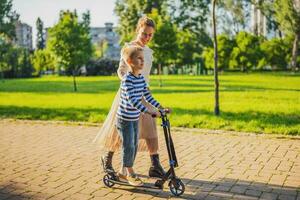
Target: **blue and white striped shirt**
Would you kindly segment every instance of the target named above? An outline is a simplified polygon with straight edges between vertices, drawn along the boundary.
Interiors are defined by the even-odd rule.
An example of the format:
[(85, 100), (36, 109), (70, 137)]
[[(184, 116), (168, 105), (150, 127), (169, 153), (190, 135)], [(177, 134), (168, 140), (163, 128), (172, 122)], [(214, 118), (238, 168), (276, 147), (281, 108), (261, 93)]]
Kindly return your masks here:
[(117, 116), (122, 119), (129, 121), (134, 121), (138, 120), (141, 112), (146, 112), (147, 108), (142, 104), (142, 97), (144, 96), (145, 100), (153, 106), (158, 108), (160, 105), (152, 96), (148, 89), (144, 78), (142, 75), (136, 76), (131, 73), (132, 72), (127, 72), (127, 73), (123, 78), (121, 84), (120, 103), (117, 112)]

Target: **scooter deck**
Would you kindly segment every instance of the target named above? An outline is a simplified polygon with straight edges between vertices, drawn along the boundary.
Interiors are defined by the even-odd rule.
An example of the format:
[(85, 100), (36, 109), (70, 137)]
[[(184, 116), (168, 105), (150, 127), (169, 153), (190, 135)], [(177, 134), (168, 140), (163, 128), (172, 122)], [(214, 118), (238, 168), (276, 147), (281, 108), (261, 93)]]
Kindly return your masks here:
[(112, 181), (112, 183), (120, 185), (129, 186), (141, 188), (157, 189), (161, 189), (157, 186), (156, 186), (152, 183), (147, 183), (143, 182), (145, 183), (141, 186), (134, 186), (129, 184), (128, 182), (115, 180), (110, 180), (111, 183)]

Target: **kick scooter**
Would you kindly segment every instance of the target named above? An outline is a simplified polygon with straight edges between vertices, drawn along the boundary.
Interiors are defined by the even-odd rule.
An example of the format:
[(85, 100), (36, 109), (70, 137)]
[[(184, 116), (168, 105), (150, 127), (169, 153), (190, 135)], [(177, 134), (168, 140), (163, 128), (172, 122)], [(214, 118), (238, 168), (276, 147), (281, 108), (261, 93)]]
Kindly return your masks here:
[[(175, 168), (179, 166), (178, 165), (176, 154), (170, 130), (170, 123), (166, 113), (170, 112), (166, 109), (167, 110), (160, 110), (160, 111), (162, 122), (161, 126), (163, 127), (164, 135), (168, 153), (169, 159), (169, 164), (170, 168), (169, 169), (163, 177), (159, 179), (153, 184), (149, 183), (145, 183), (141, 186), (135, 186), (138, 187), (144, 188), (159, 189), (163, 189), (164, 183), (167, 181), (169, 181), (168, 185), (170, 190), (173, 195), (178, 196), (182, 195), (183, 194), (185, 190), (185, 186), (183, 182), (177, 177), (175, 173)], [(124, 185), (131, 186), (128, 182), (120, 181), (118, 177), (116, 172), (107, 171), (103, 178), (103, 183), (108, 187), (112, 187), (116, 184), (120, 185)], [(153, 116), (151, 117), (155, 117), (157, 116)]]

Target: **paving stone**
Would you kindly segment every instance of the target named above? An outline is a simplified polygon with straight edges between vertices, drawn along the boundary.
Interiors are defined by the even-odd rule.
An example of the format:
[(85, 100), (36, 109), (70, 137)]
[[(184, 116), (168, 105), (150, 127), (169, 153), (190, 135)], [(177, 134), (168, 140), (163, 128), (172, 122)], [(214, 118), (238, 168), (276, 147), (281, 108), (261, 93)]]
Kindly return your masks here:
[[(268, 199), (293, 199), (300, 200), (299, 188), (300, 184), (300, 140), (287, 139), (280, 139), (259, 135), (205, 134), (207, 133), (194, 134), (200, 131), (196, 129), (185, 129), (177, 128), (172, 132), (178, 158), (179, 166), (176, 170), (176, 175), (182, 179), (186, 186), (186, 190), (182, 197), (177, 198), (170, 193), (167, 181), (163, 191), (159, 190), (137, 189), (133, 187), (115, 185), (111, 188), (107, 188), (102, 181), (104, 175), (99, 164), (102, 146), (92, 142), (100, 127), (77, 126), (42, 122), (15, 121), (0, 120), (0, 131), (1, 135), (0, 146), (1, 169), (0, 176), (0, 199), (52, 199), (149, 199), (153, 200), (160, 199)], [(136, 159), (135, 166), (137, 173), (147, 175), (150, 163), (148, 152), (139, 152)], [(168, 157), (162, 130), (159, 126), (160, 140), (160, 156), (163, 166), (168, 167)], [(112, 163), (116, 169), (120, 166), (120, 153), (116, 152)], [(146, 182), (154, 182), (154, 180), (145, 178)]]

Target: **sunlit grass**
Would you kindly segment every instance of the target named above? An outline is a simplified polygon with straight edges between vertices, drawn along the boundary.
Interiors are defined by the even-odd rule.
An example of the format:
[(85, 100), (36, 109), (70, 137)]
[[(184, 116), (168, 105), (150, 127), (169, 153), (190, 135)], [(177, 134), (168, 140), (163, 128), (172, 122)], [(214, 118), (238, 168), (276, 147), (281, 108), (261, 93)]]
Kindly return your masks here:
[[(217, 117), (213, 115), (214, 105), (214, 87), (213, 76), (162, 76), (162, 87), (159, 87), (159, 76), (151, 76), (151, 87), (153, 96), (165, 106), (171, 107), (174, 111), (170, 118), (172, 126), (204, 128), (255, 132), (262, 133), (274, 133), (296, 135), (300, 135), (300, 75), (276, 74), (262, 73), (264, 74), (220, 74), (220, 103), (221, 115)], [(98, 122), (103, 122), (119, 86), (119, 82), (116, 76), (108, 77), (77, 77), (78, 92), (73, 92), (73, 83), (71, 77), (60, 77), (51, 76), (42, 78), (6, 80), (0, 83), (0, 118), (55, 120)]]

